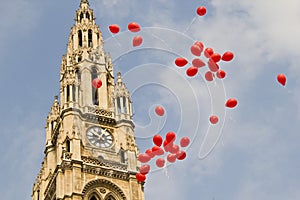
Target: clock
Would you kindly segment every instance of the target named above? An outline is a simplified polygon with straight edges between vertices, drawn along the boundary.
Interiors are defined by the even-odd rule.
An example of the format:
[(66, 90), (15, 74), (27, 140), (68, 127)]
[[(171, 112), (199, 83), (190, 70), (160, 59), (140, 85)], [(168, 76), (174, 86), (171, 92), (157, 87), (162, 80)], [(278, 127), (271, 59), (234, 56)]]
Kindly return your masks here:
[(113, 142), (113, 138), (110, 132), (105, 129), (104, 129), (100, 127), (95, 126), (90, 128), (89, 128), (86, 133), (86, 136), (89, 142), (94, 146), (100, 148), (106, 148), (111, 147)]

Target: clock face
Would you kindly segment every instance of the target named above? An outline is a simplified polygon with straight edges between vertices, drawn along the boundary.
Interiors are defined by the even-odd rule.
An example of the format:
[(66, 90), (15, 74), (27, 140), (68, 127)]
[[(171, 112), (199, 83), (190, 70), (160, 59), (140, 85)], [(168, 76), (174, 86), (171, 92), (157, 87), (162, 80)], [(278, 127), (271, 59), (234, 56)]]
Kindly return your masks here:
[(94, 146), (100, 148), (106, 148), (111, 147), (113, 142), (113, 138), (111, 134), (105, 129), (103, 129), (99, 127), (94, 126), (94, 127), (89, 128), (87, 131), (86, 136), (90, 143)]

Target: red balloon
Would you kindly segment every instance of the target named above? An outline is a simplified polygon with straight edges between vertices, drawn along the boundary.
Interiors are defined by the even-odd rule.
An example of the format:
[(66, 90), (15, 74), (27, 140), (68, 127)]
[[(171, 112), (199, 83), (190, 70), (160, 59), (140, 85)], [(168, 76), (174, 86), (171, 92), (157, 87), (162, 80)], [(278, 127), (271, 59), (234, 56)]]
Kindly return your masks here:
[(201, 59), (197, 58), (195, 59), (193, 59), (192, 63), (194, 67), (200, 68), (201, 67), (205, 66), (205, 64)]
[(286, 76), (283, 74), (279, 74), (277, 77), (278, 82), (284, 86), (285, 86), (286, 82)]
[(167, 161), (171, 163), (174, 163), (175, 162), (177, 157), (176, 154), (168, 154), (167, 157)]
[(204, 53), (205, 57), (210, 58), (210, 57), (214, 52), (212, 48), (206, 48), (204, 51)]
[(225, 52), (222, 56), (222, 60), (224, 61), (228, 61), (227, 62), (232, 60), (234, 56), (234, 54), (233, 53), (228, 51), (229, 52)]
[(176, 134), (173, 132), (168, 132), (166, 135), (166, 141), (170, 142), (168, 143), (174, 142), (176, 138)]
[(149, 161), (150, 161), (151, 157), (147, 154), (145, 153), (141, 153), (143, 154), (139, 154), (138, 159), (141, 163), (145, 163)]
[(139, 32), (140, 31), (140, 27), (138, 23), (134, 22), (132, 22), (128, 24), (128, 30), (132, 32)]
[(202, 42), (198, 41), (197, 41), (193, 44), (199, 46), (201, 51), (202, 52), (204, 48), (204, 46)]
[(216, 74), (218, 78), (222, 79), (226, 76), (226, 72), (222, 70), (218, 70)]
[(219, 69), (219, 67), (217, 63), (216, 63), (211, 59), (210, 58), (208, 62), (208, 66), (210, 70), (210, 71), (215, 72), (217, 72)]
[(207, 71), (205, 74), (205, 79), (208, 81), (213, 81), (214, 77), (214, 75), (211, 71)]
[(192, 67), (189, 67), (186, 71), (187, 76), (188, 76), (192, 77), (196, 75), (198, 71), (198, 67), (190, 66)]
[(233, 108), (237, 105), (237, 100), (234, 98), (230, 98), (232, 99), (227, 100), (226, 105), (225, 103), (226, 107)]
[(154, 146), (153, 148), (152, 146), (152, 153), (155, 155), (159, 156), (164, 154), (164, 151), (162, 150), (163, 149), (158, 146)]
[(147, 165), (142, 165), (140, 168), (140, 173), (144, 175), (148, 174), (150, 170), (150, 165), (146, 164)]
[(180, 146), (183, 147), (187, 147), (189, 145), (190, 141), (188, 137), (184, 137), (182, 138), (181, 138), (180, 142)]
[(160, 147), (162, 145), (163, 139), (160, 135), (157, 134), (153, 136), (153, 143), (158, 146)]
[(135, 36), (133, 39), (132, 44), (135, 48), (135, 46), (140, 46), (142, 44), (143, 40), (142, 36), (138, 35), (139, 36)]
[(93, 87), (97, 89), (101, 87), (102, 85), (102, 81), (100, 79), (96, 78), (94, 79), (93, 79), (92, 83)]
[(176, 155), (176, 156), (178, 160), (182, 160), (186, 158), (186, 152), (182, 150), (181, 150), (177, 152)]
[(146, 176), (140, 173), (137, 173), (136, 175), (136, 179), (140, 182), (145, 182), (146, 178)]
[(179, 146), (175, 144), (173, 144), (173, 145), (170, 149), (170, 153), (175, 154), (179, 151)]
[(206, 7), (202, 6), (201, 6), (197, 8), (197, 14), (200, 16), (204, 16), (206, 13)]
[(215, 62), (217, 63), (218, 62), (221, 60), (221, 55), (218, 53), (213, 53), (210, 58)]
[(117, 24), (113, 24), (109, 26), (109, 29), (111, 33), (116, 34), (120, 31), (120, 29), (118, 25)]
[(158, 158), (156, 161), (157, 168), (158, 167), (160, 168), (164, 167), (165, 163), (165, 160), (162, 158)]
[(150, 158), (152, 158), (156, 155), (152, 152), (152, 149), (148, 149), (144, 152), (150, 156)]
[(196, 56), (200, 56), (202, 51), (200, 47), (199, 46), (194, 44), (191, 48), (192, 49), (190, 49), (192, 54)]
[(213, 115), (214, 116), (210, 116), (210, 120), (211, 124), (217, 124), (219, 119), (218, 118), (217, 116)]
[(188, 62), (185, 58), (179, 57), (181, 58), (177, 58), (175, 61), (175, 63), (178, 67), (182, 67), (185, 66)]
[[(164, 114), (164, 108), (161, 106), (156, 106), (155, 111), (158, 116), (163, 116)], [(160, 146), (159, 144), (158, 146)]]
[(173, 142), (168, 142), (170, 141), (165, 140), (163, 144), (164, 148), (166, 152), (169, 152), (172, 146), (173, 146)]

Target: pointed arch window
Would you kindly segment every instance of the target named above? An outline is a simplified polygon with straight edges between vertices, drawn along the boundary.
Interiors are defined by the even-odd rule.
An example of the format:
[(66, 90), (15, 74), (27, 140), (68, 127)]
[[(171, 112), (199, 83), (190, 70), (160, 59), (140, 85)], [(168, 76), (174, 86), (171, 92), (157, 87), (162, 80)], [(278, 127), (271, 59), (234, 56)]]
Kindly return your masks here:
[(91, 47), (92, 47), (92, 31), (90, 28), (88, 31), (88, 46)]
[(37, 193), (37, 200), (40, 200), (40, 190), (38, 190)]
[[(98, 90), (92, 86), (92, 98), (94, 105), (99, 105), (98, 92)], [(95, 78), (98, 78), (98, 75), (96, 67), (94, 67), (92, 68), (92, 72), (91, 77), (93, 81)]]
[(82, 12), (80, 14), (80, 22), (82, 20), (84, 16)]
[(125, 163), (125, 152), (123, 148), (121, 148), (120, 151), (121, 163)]
[(104, 200), (117, 200), (111, 195), (110, 195)]
[(90, 19), (90, 16), (88, 12), (86, 14), (86, 18), (89, 19)]
[(82, 32), (80, 29), (78, 32), (78, 44), (81, 48), (82, 46)]
[(71, 151), (71, 147), (70, 140), (67, 140), (66, 143), (66, 151), (69, 152)]

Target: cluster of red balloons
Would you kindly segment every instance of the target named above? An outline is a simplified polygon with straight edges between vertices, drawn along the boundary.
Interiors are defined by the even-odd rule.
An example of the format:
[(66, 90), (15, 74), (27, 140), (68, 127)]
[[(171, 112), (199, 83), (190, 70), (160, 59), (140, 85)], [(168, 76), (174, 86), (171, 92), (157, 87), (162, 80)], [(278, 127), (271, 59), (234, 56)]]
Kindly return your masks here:
[[(209, 70), (205, 73), (205, 79), (208, 81), (213, 81), (215, 77), (215, 76), (220, 79), (221, 79), (225, 78), (226, 74), (226, 72), (219, 67), (218, 62), (223, 61), (227, 62), (231, 61), (234, 57), (233, 53), (229, 51), (226, 52), (221, 55), (213, 50), (213, 49), (209, 47), (205, 48), (203, 43), (199, 41), (197, 41), (191, 46), (190, 51), (193, 55), (197, 57), (192, 60), (192, 65), (188, 68), (186, 70), (186, 75), (190, 77), (191, 77), (195, 76), (198, 72), (199, 68), (201, 68), (207, 65)], [(178, 67), (182, 67), (186, 66), (189, 62), (186, 58), (180, 57), (179, 57), (175, 59), (175, 63)], [(203, 61), (203, 58), (199, 58), (203, 52), (204, 58), (207, 59), (207, 63)]]
[[(130, 22), (132, 23), (129, 23), (127, 28), (128, 28), (129, 31), (135, 33), (140, 31), (141, 29), (139, 24), (135, 22)], [(138, 35), (134, 37), (132, 41), (132, 44), (134, 47), (139, 46), (142, 44), (143, 40), (143, 39), (141, 35)], [(109, 26), (109, 29), (112, 34), (116, 34), (119, 33), (120, 29), (120, 28), (117, 24), (113, 24)]]
[(176, 144), (175, 145), (176, 135), (174, 132), (168, 132), (164, 140), (163, 139), (161, 135), (157, 134), (153, 136), (153, 141), (154, 145), (153, 147), (146, 150), (145, 153), (139, 154), (138, 159), (141, 163), (144, 163), (140, 168), (140, 170), (136, 175), (136, 177), (139, 182), (143, 182), (146, 180), (146, 176), (150, 171), (150, 165), (145, 163), (148, 162), (156, 156), (162, 156), (166, 154), (167, 154), (166, 159), (165, 161), (165, 159), (161, 157), (157, 158), (155, 162), (157, 167), (161, 168), (165, 166), (166, 162), (173, 163), (177, 160), (184, 160), (186, 157), (186, 153), (185, 151), (180, 149), (181, 146), (182, 148), (187, 147), (190, 143), (190, 141), (188, 137), (182, 137), (180, 140), (180, 146)]

